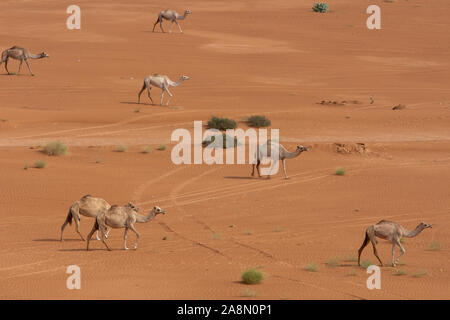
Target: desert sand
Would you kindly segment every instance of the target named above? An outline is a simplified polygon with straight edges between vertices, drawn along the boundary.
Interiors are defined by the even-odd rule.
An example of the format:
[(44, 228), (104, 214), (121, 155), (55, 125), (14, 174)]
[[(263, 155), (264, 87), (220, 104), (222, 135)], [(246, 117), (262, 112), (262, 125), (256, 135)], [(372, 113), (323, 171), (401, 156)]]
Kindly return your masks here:
[[(312, 12), (312, 1), (285, 0), (281, 1), (219, 0), (166, 1), (163, 5), (181, 12), (188, 8), (194, 13), (181, 23), (184, 35), (174, 26), (172, 34), (151, 31), (159, 11), (167, 8), (145, 0), (77, 1), (82, 11), (81, 31), (66, 29), (68, 1), (45, 0), (35, 1), (3, 0), (0, 15), (0, 51), (18, 44), (35, 53), (46, 51), (51, 58), (30, 61), (35, 77), (29, 75), (25, 65), (20, 76), (7, 74), (2, 64), (0, 70), (0, 299), (247, 299), (317, 299), (448, 299), (450, 282), (450, 129), (449, 6), (447, 0), (378, 2), (382, 13), (382, 30), (368, 30), (366, 9), (373, 1), (335, 0), (326, 15)], [(286, 163), (290, 179), (285, 181), (281, 171), (269, 180), (250, 177), (251, 165), (175, 165), (170, 160), (172, 130), (182, 127), (192, 131), (194, 119), (206, 121), (213, 115), (236, 119), (240, 128), (249, 128), (240, 119), (253, 114), (265, 114), (272, 122), (271, 128), (280, 128), (280, 140), (291, 152), (299, 143), (311, 149)], [(108, 252), (99, 241), (93, 241), (89, 253), (71, 225), (65, 230), (65, 242), (59, 242), (60, 229), (71, 203), (86, 194), (102, 197), (112, 204), (136, 203), (145, 214), (156, 204), (168, 212), (151, 222), (135, 225), (141, 236), (138, 250), (122, 251), (123, 230), (112, 230), (107, 243), (116, 250)], [(382, 267), (381, 291), (366, 289), (367, 272), (353, 261), (364, 238), (364, 228), (382, 219), (393, 220), (412, 230), (421, 220), (435, 225), (415, 238), (405, 240), (406, 252), (399, 267)], [(151, 105), (145, 93), (137, 106), (137, 95), (145, 76), (154, 73), (166, 74), (175, 81), (184, 73), (192, 78), (173, 90), (170, 106)], [(51, 157), (43, 154), (38, 147), (58, 139), (68, 146), (67, 156)], [(77, 264), (81, 269), (81, 290), (66, 289), (66, 267)], [(257, 267), (266, 277), (261, 284), (249, 286), (240, 282), (241, 271)], [(391, 245), (381, 240), (377, 248), (384, 263), (390, 263)], [(93, 219), (81, 218), (81, 233), (87, 235), (93, 226)], [(377, 262), (369, 245), (361, 259)], [(304, 270), (305, 264), (317, 263), (317, 273)], [(45, 169), (32, 168), (34, 161), (46, 160)], [(351, 151), (357, 142), (366, 144), (363, 152)], [(333, 174), (338, 166), (347, 169), (344, 177)], [(9, 70), (17, 72), (18, 61), (10, 60)], [(341, 105), (320, 104), (320, 101), (347, 101)], [(338, 152), (337, 143), (349, 146), (349, 152)], [(153, 100), (159, 102), (160, 89), (152, 89)], [(326, 263), (338, 257), (340, 265), (332, 268)], [(441, 250), (428, 250), (431, 242), (440, 244)], [(126, 152), (114, 152), (118, 145), (126, 146)], [(134, 241), (134, 233), (128, 233), (128, 244)], [(400, 103), (407, 108), (391, 110)], [(149, 145), (149, 154), (140, 152)], [(406, 275), (393, 275), (401, 269)]]

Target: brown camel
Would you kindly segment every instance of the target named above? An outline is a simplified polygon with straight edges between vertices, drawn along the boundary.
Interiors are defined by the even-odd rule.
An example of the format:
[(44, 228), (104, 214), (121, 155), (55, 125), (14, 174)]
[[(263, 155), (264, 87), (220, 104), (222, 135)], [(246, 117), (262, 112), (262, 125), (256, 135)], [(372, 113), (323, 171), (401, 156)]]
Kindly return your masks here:
[[(60, 240), (63, 241), (63, 232), (67, 224), (72, 224), (72, 218), (75, 222), (77, 232), (80, 236), (83, 241), (85, 241), (79, 230), (81, 215), (88, 217), (96, 217), (99, 212), (108, 210), (111, 206), (104, 199), (93, 197), (90, 195), (84, 195), (80, 200), (76, 201), (72, 204), (70, 208), (66, 219), (61, 228), (61, 233)], [(125, 205), (137, 211), (140, 209), (131, 203), (128, 203)], [(96, 239), (100, 240), (97, 232)], [(110, 230), (107, 231), (106, 238), (108, 235)]]
[(140, 235), (133, 225), (136, 223), (145, 223), (154, 219), (156, 215), (167, 213), (159, 207), (155, 206), (150, 213), (146, 216), (139, 215), (136, 210), (128, 206), (120, 206), (114, 205), (108, 210), (103, 210), (97, 215), (96, 220), (87, 240), (87, 250), (89, 250), (89, 242), (94, 232), (100, 230), (102, 235), (101, 240), (109, 251), (110, 249), (105, 240), (105, 233), (107, 226), (114, 228), (125, 228), (124, 235), (124, 249), (128, 251), (127, 245), (126, 245), (128, 229), (131, 229), (136, 235), (136, 239), (134, 249), (137, 249), (138, 240)]
[[(381, 267), (383, 264), (378, 255), (377, 251), (376, 246), (378, 242), (376, 237), (389, 241), (392, 245), (392, 266), (395, 266), (398, 262), (399, 258), (407, 251), (403, 247), (400, 241), (403, 237), (411, 238), (416, 236), (423, 230), (427, 228), (432, 228), (432, 225), (422, 222), (412, 231), (409, 231), (397, 223), (385, 220), (381, 220), (376, 224), (369, 226), (366, 230), (365, 234), (365, 238), (362, 245), (358, 251), (358, 265), (360, 265), (360, 257), (362, 252), (364, 248), (368, 245), (369, 241), (372, 243), (374, 254), (380, 263)], [(394, 253), (396, 244), (400, 248), (402, 252), (396, 260), (394, 257)]]
[(31, 75), (34, 76), (29, 64), (28, 59), (39, 59), (44, 58), (50, 56), (48, 54), (44, 52), (37, 54), (33, 54), (31, 53), (27, 50), (23, 48), (16, 46), (14, 46), (2, 52), (1, 60), (0, 61), (0, 66), (4, 61), (5, 65), (5, 69), (9, 75), (10, 73), (7, 67), (9, 58), (20, 60), (18, 75), (20, 74), (21, 69), (23, 61), (25, 61)]

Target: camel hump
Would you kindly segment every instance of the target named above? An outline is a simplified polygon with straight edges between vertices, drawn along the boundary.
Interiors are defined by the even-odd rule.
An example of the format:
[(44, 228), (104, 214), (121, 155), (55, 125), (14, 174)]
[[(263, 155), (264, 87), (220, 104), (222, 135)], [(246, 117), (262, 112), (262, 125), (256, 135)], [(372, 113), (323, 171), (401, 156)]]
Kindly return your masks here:
[(89, 197), (93, 197), (89, 194), (85, 195), (81, 198), (84, 199), (85, 199)]
[(382, 219), (384, 220), (380, 220), (380, 221), (376, 223), (378, 224), (387, 223), (391, 223), (391, 221), (386, 220)]

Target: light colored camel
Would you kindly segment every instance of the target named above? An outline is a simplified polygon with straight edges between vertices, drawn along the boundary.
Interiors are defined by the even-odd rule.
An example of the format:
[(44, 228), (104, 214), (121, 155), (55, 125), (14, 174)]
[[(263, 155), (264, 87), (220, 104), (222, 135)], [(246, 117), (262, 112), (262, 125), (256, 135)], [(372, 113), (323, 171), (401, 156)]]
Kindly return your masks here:
[(169, 90), (169, 86), (177, 87), (184, 81), (190, 79), (187, 75), (182, 75), (176, 83), (172, 81), (165, 75), (154, 74), (146, 77), (144, 80), (143, 86), (138, 94), (138, 105), (140, 102), (140, 97), (143, 91), (147, 88), (148, 95), (153, 105), (153, 101), (151, 97), (151, 86), (159, 87), (162, 91), (160, 105), (162, 105), (163, 101), (164, 93), (167, 92), (169, 96), (167, 100), (166, 105), (168, 105), (171, 97), (173, 96)]
[(287, 175), (286, 170), (285, 159), (290, 159), (299, 156), (302, 152), (310, 150), (302, 145), (298, 146), (294, 152), (289, 152), (279, 143), (269, 140), (267, 142), (260, 145), (255, 155), (256, 161), (258, 163), (252, 165), (252, 171), (251, 175), (254, 176), (255, 166), (257, 170), (258, 176), (261, 177), (259, 168), (261, 160), (265, 158), (272, 158), (272, 163), (269, 174), (266, 178), (270, 178), (270, 175), (275, 164), (280, 160), (282, 161), (282, 165), (285, 178), (286, 179), (290, 178)]
[(28, 59), (39, 59), (44, 58), (50, 56), (48, 54), (44, 52), (37, 54), (33, 54), (31, 53), (27, 50), (23, 48), (16, 46), (14, 46), (2, 52), (1, 60), (0, 62), (0, 66), (4, 61), (5, 65), (5, 69), (9, 75), (10, 73), (7, 67), (9, 58), (15, 59), (20, 61), (18, 72), (18, 76), (20, 73), (23, 61), (25, 61), (31, 75), (34, 76), (29, 64)]
[(124, 235), (124, 249), (128, 251), (127, 245), (126, 245), (128, 229), (131, 229), (136, 235), (136, 239), (134, 249), (137, 249), (137, 246), (140, 235), (133, 225), (136, 223), (145, 223), (154, 219), (157, 214), (165, 214), (166, 212), (157, 206), (153, 207), (152, 211), (146, 216), (139, 215), (136, 210), (128, 206), (118, 206), (114, 205), (108, 210), (102, 211), (97, 215), (96, 220), (87, 240), (87, 250), (89, 250), (89, 242), (94, 232), (100, 230), (102, 235), (101, 239), (108, 250), (111, 250), (105, 240), (105, 233), (107, 226), (114, 228), (125, 228)]
[[(67, 224), (72, 224), (72, 218), (75, 222), (77, 232), (80, 236), (83, 241), (85, 241), (79, 230), (81, 215), (88, 217), (97, 217), (98, 212), (107, 210), (111, 207), (109, 203), (103, 199), (94, 197), (90, 195), (84, 195), (80, 200), (76, 201), (72, 204), (70, 208), (66, 219), (61, 228), (61, 235), (60, 240), (63, 241), (63, 232)], [(140, 209), (131, 203), (128, 203), (125, 205), (137, 211)], [(100, 239), (97, 232), (96, 236), (97, 240), (101, 240)], [(107, 231), (106, 238), (108, 235), (110, 230)]]
[[(409, 231), (397, 223), (385, 220), (381, 220), (376, 224), (369, 226), (366, 230), (365, 234), (365, 238), (362, 245), (358, 251), (358, 265), (360, 265), (360, 257), (362, 252), (364, 248), (368, 245), (369, 241), (372, 243), (374, 254), (380, 263), (381, 266), (383, 266), (382, 262), (378, 255), (377, 251), (376, 246), (378, 242), (376, 237), (389, 241), (392, 245), (392, 266), (395, 266), (400, 258), (406, 251), (403, 247), (400, 241), (404, 237), (411, 238), (416, 236), (423, 230), (427, 228), (432, 228), (432, 225), (422, 222), (412, 231)], [(396, 260), (394, 257), (394, 253), (396, 244), (401, 249), (401, 253)]]
[(159, 22), (162, 32), (165, 32), (162, 26), (162, 21), (165, 20), (170, 20), (171, 24), (169, 33), (173, 32), (172, 31), (174, 21), (177, 25), (181, 34), (183, 32), (177, 20), (184, 20), (187, 16), (187, 15), (193, 13), (189, 10), (185, 10), (184, 14), (182, 15), (179, 14), (173, 10), (164, 10), (164, 11), (159, 12), (157, 21), (154, 23), (153, 32), (154, 32), (156, 26)]

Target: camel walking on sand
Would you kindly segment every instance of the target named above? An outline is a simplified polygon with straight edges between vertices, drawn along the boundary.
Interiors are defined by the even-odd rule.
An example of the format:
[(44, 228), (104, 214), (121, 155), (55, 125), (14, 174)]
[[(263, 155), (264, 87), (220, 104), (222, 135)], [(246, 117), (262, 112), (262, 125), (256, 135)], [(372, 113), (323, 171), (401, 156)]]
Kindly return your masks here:
[(10, 73), (7, 67), (9, 58), (20, 60), (19, 68), (17, 73), (19, 76), (23, 62), (24, 60), (32, 77), (34, 75), (29, 65), (28, 59), (39, 59), (49, 57), (48, 53), (42, 52), (38, 54), (32, 54), (27, 50), (18, 46), (14, 46), (2, 52), (0, 63), (0, 66), (4, 61), (5, 65), (5, 69), (9, 75)]
[(254, 176), (255, 166), (257, 170), (258, 176), (261, 177), (259, 167), (262, 159), (267, 158), (272, 158), (272, 164), (267, 178), (270, 178), (270, 175), (275, 164), (280, 160), (282, 161), (282, 166), (285, 178), (288, 179), (286, 171), (285, 159), (290, 159), (299, 156), (302, 152), (310, 150), (306, 147), (299, 145), (294, 152), (288, 152), (285, 147), (278, 143), (270, 140), (265, 143), (260, 145), (255, 155), (256, 161), (257, 161), (256, 166), (253, 162), (251, 176)]
[[(377, 251), (376, 246), (378, 242), (376, 237), (389, 241), (392, 245), (392, 266), (396, 266), (400, 258), (406, 251), (403, 247), (401, 243), (402, 236), (403, 237), (411, 238), (416, 236), (423, 230), (427, 228), (432, 228), (432, 225), (422, 222), (412, 231), (409, 231), (397, 223), (385, 220), (381, 220), (376, 224), (369, 226), (366, 230), (365, 234), (365, 238), (362, 245), (358, 251), (358, 265), (360, 265), (360, 257), (362, 252), (364, 248), (368, 245), (369, 241), (372, 243), (374, 254), (380, 263), (381, 267), (383, 264), (378, 255)], [(395, 260), (394, 253), (396, 244), (400, 248), (401, 252), (399, 256)]]
[(193, 13), (189, 10), (185, 10), (184, 14), (182, 15), (179, 14), (173, 10), (164, 10), (164, 11), (159, 12), (157, 21), (154, 23), (153, 32), (154, 32), (156, 26), (159, 22), (162, 32), (165, 32), (162, 26), (162, 21), (165, 20), (170, 20), (171, 24), (169, 33), (173, 32), (172, 31), (173, 23), (176, 23), (179, 29), (180, 33), (184, 33), (183, 32), (177, 20), (184, 20), (187, 16), (187, 15)]
[(128, 229), (131, 229), (136, 235), (136, 240), (134, 245), (134, 249), (137, 249), (138, 242), (140, 235), (133, 225), (136, 223), (145, 223), (154, 219), (156, 215), (167, 213), (159, 207), (155, 206), (150, 213), (146, 216), (139, 215), (136, 210), (128, 206), (119, 206), (113, 205), (109, 210), (103, 211), (98, 214), (93, 227), (87, 238), (87, 250), (89, 250), (89, 242), (94, 232), (100, 230), (102, 234), (101, 240), (109, 251), (110, 249), (105, 240), (105, 233), (107, 226), (114, 228), (125, 228), (124, 235), (124, 250), (129, 250), (126, 244)]
[[(85, 241), (79, 230), (81, 215), (88, 217), (96, 217), (99, 212), (108, 210), (111, 207), (109, 203), (103, 199), (94, 197), (90, 195), (85, 195), (79, 200), (74, 202), (71, 206), (68, 213), (67, 217), (65, 221), (61, 227), (61, 233), (60, 240), (63, 241), (63, 233), (65, 228), (67, 224), (71, 224), (73, 219), (75, 222), (77, 232), (80, 236), (83, 241)], [(131, 203), (127, 203), (126, 206), (132, 208), (137, 211), (140, 209)], [(101, 240), (100, 239), (97, 232), (96, 236), (97, 240)], [(110, 230), (107, 231), (106, 238), (108, 235)]]
[(162, 91), (160, 105), (163, 105), (163, 101), (164, 93), (167, 92), (169, 96), (167, 100), (166, 105), (168, 105), (170, 100), (173, 95), (169, 90), (169, 86), (177, 87), (184, 81), (191, 78), (183, 74), (176, 83), (172, 81), (165, 75), (154, 74), (146, 77), (144, 80), (143, 86), (138, 94), (138, 105), (140, 102), (140, 97), (143, 91), (147, 88), (148, 95), (153, 105), (153, 101), (151, 97), (151, 86), (159, 87)]

